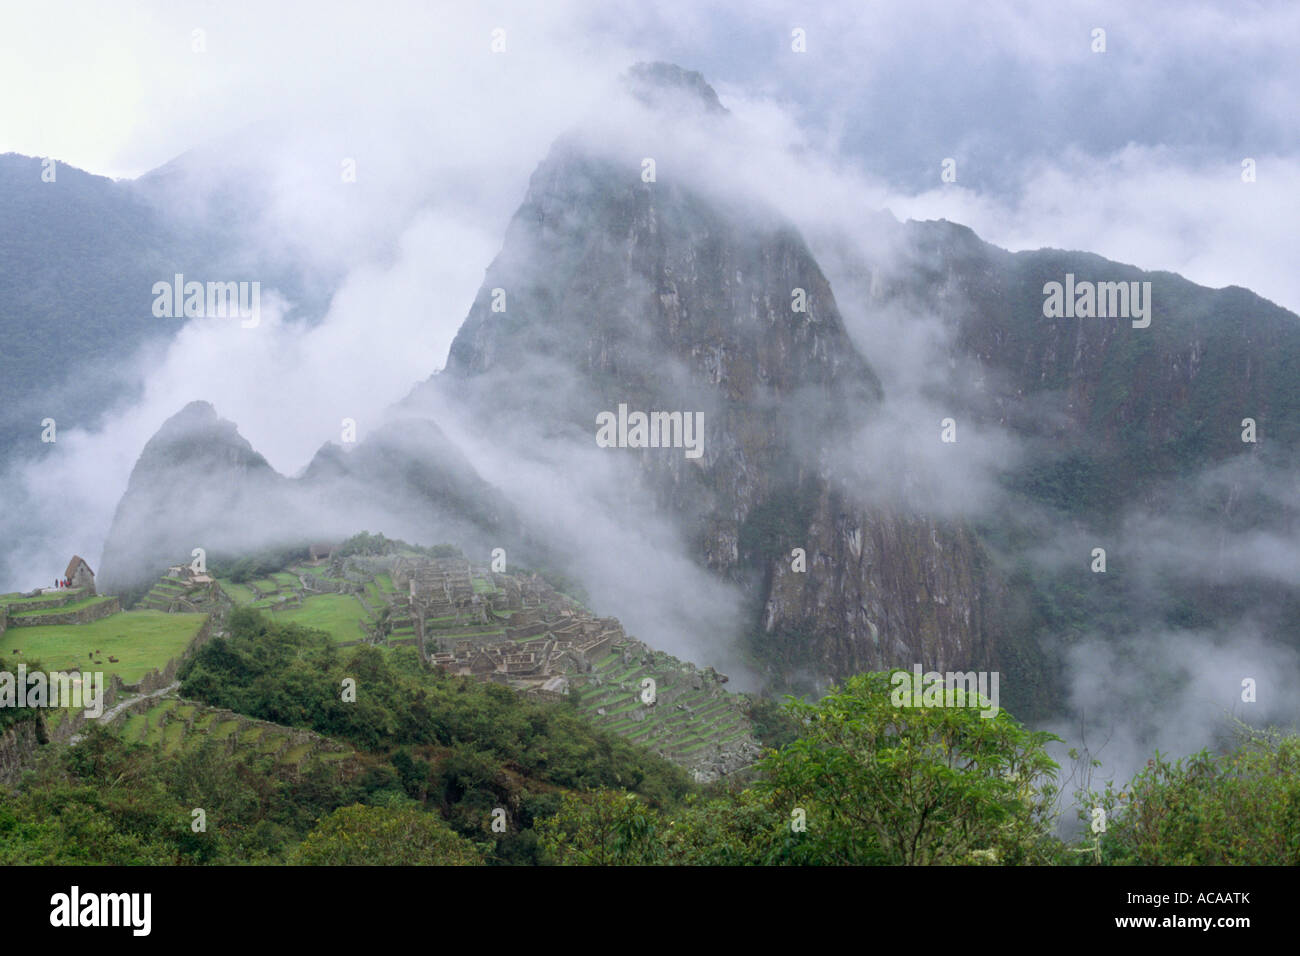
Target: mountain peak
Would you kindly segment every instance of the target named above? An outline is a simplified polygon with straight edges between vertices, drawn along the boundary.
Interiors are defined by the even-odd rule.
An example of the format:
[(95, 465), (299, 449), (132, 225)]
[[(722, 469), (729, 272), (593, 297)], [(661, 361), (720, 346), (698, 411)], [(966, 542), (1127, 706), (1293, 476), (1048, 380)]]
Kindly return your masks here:
[(217, 421), (219, 417), (214, 406), (206, 400), (193, 400), (185, 405), (182, 409), (168, 419), (168, 423), (190, 424), (207, 423)]
[(220, 417), (213, 405), (206, 401), (196, 400), (190, 402), (164, 422), (147, 444), (136, 467), (150, 469), (164, 462), (217, 458), (242, 467), (252, 467), (271, 470), (267, 462), (240, 433), (234, 423)]
[(721, 104), (715, 91), (699, 72), (688, 71), (674, 64), (663, 62), (642, 62), (632, 66), (622, 78), (625, 87), (631, 95), (648, 106), (655, 108), (688, 106), (708, 113), (725, 114), (729, 112)]

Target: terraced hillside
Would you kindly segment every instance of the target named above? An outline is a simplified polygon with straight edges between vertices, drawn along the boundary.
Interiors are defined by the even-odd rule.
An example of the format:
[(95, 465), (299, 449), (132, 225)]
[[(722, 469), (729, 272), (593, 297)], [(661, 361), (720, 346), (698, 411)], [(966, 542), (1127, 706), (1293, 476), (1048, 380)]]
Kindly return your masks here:
[[(325, 631), (341, 646), (363, 643), (416, 647), (423, 661), (453, 674), (504, 684), (522, 693), (572, 701), (587, 718), (688, 769), (700, 781), (714, 780), (750, 766), (761, 751), (747, 710), (748, 699), (725, 690), (726, 677), (652, 649), (624, 632), (616, 618), (600, 618), (535, 574), (502, 574), (460, 558), (432, 558), (422, 552), (397, 548), (383, 555), (362, 555), (299, 563), (240, 582), (174, 567), (151, 587), (134, 610), (87, 624), (40, 628), (38, 640), (23, 626), (0, 634), (0, 649), (16, 645), (14, 635), (23, 635), (22, 653), (54, 667), (102, 667), (130, 684), (181, 654), (209, 613), (220, 615), (231, 606), (251, 606), (281, 621)], [(172, 706), (157, 702), (126, 720), (125, 738), (174, 744), (181, 725), (166, 730)], [(72, 592), (41, 600), (14, 596), (4, 602), (10, 619), (78, 609), (89, 598)], [(272, 748), (272, 732), (241, 726), (239, 732), (259, 747)], [(198, 729), (217, 731), (206, 720)]]
[(215, 741), (229, 753), (264, 762), (280, 770), (302, 772), (319, 765), (328, 765), (345, 774), (355, 769), (357, 753), (346, 745), (314, 733), (254, 719), (231, 711), (212, 707), (171, 696), (141, 700), (130, 711), (110, 723), (114, 733), (126, 742), (157, 746), (170, 755), (200, 746), (206, 741)]
[(627, 639), (614, 645), (610, 653), (597, 663), (590, 673), (571, 676), (568, 691), (581, 710), (597, 723), (681, 765), (689, 767), (701, 779), (714, 779), (753, 762), (760, 752), (742, 696), (727, 692), (722, 686), (724, 679), (710, 668), (699, 669), (666, 653), (654, 651), (639, 641)]
[(73, 589), (53, 590), (46, 589), (27, 594), (13, 593), (0, 595), (0, 608), (11, 614), (20, 614), (27, 611), (64, 606), (85, 599), (89, 594), (88, 590), (83, 588), (71, 588)]
[(378, 585), (371, 582), (354, 582), (332, 577), (328, 566), (302, 565), (271, 573), (264, 577), (239, 583), (224, 578), (217, 581), (220, 590), (234, 605), (251, 607), (270, 613), (277, 620), (324, 630), (343, 646), (380, 637), (379, 617), (386, 604), (378, 595)]
[(761, 751), (747, 712), (748, 699), (725, 690), (726, 677), (654, 650), (624, 632), (616, 618), (600, 618), (535, 574), (503, 574), (461, 558), (432, 558), (421, 552), (396, 548), (386, 554), (340, 557), (324, 562), (304, 562), (241, 584), (219, 578), (220, 591), (234, 604), (259, 608), (279, 620), (325, 630), (342, 646), (365, 642), (386, 646), (414, 646), (424, 661), (454, 674), (505, 684), (523, 693), (557, 699), (570, 698), (588, 718), (688, 769), (699, 781), (713, 780), (749, 766)]
[(162, 578), (136, 603), (136, 608), (157, 610), (170, 613), (208, 613), (219, 608), (223, 596), (214, 583), (197, 584), (185, 579), (169, 575)]
[(79, 589), (48, 591), (34, 595), (0, 595), (0, 606), (5, 612), (6, 628), (37, 626), (50, 626), (75, 622), (86, 622), (115, 613), (121, 609), (117, 597), (97, 595), (90, 591)]

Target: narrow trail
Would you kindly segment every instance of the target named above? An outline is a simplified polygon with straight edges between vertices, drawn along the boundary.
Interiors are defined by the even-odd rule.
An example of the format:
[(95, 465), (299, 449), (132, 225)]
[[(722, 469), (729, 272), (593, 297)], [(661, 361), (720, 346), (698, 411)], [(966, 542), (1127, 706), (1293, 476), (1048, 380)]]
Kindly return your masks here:
[[(164, 687), (142, 695), (135, 695), (119, 702), (95, 720), (102, 725), (106, 725), (112, 722), (126, 708), (142, 700), (163, 696), (177, 690), (181, 683), (177, 681)], [(75, 746), (84, 738), (84, 734), (75, 734), (70, 738), (69, 746)]]

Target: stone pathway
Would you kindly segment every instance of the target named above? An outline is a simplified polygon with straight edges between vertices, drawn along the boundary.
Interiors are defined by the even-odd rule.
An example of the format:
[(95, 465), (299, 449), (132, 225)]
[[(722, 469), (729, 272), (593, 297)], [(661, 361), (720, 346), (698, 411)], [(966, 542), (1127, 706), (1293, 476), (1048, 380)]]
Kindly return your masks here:
[[(119, 701), (116, 705), (96, 719), (101, 724), (110, 724), (123, 711), (128, 707), (142, 700), (164, 696), (177, 690), (181, 683), (177, 681), (164, 687), (149, 693), (141, 695), (135, 695)], [(69, 746), (75, 746), (84, 738), (84, 734), (75, 734), (70, 738)]]

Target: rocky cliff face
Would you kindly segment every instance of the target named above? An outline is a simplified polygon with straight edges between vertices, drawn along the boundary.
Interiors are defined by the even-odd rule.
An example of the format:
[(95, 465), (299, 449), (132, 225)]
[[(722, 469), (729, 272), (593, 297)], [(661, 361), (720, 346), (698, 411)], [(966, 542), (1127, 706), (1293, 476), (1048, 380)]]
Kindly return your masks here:
[[(862, 507), (834, 478), (825, 459), (882, 395), (878, 378), (850, 341), (828, 281), (795, 228), (768, 209), (718, 199), (701, 180), (684, 171), (645, 182), (637, 155), (613, 156), (593, 134), (581, 129), (560, 141), (537, 171), (451, 353), (443, 383), (485, 418), (528, 414), (538, 435), (570, 427), (594, 436), (597, 414), (618, 409), (704, 412), (705, 440), (699, 459), (663, 449), (610, 449), (608, 454), (636, 456), (645, 488), (661, 514), (684, 522), (703, 567), (745, 585), (751, 596), (753, 648), (777, 679), (788, 679), (797, 670), (824, 680), (887, 663), (923, 662), (928, 666), (990, 666), (997, 656), (989, 633), (998, 595), (976, 538), (959, 524)], [(670, 111), (664, 121), (729, 121), (700, 77), (661, 66), (632, 73), (632, 95)], [(792, 570), (792, 549), (807, 552), (808, 572)], [(505, 310), (492, 311), (504, 294)]]
[[(1232, 537), (1249, 531), (1297, 536), (1300, 504), (1289, 491), (1300, 446), (1300, 325), (1295, 316), (1241, 289), (1210, 290), (1082, 253), (1048, 250), (1011, 254), (948, 222), (899, 224), (887, 215), (868, 219), (876, 251), (818, 241), (819, 265), (803, 236), (776, 212), (732, 187), (697, 153), (671, 146), (726, 136), (732, 119), (700, 76), (658, 63), (630, 71), (620, 125), (600, 117), (560, 138), (537, 170), (440, 374), (425, 383), (395, 417), (353, 451), (325, 447), (300, 480), (281, 479), (208, 409), (142, 456), (105, 553), (106, 570), (148, 554), (155, 565), (184, 558), (215, 515), (226, 525), (328, 533), (321, 520), (336, 517), (342, 530), (395, 527), (422, 543), (448, 541), (473, 549), (535, 541), (506, 500), (478, 476), (428, 417), (428, 407), (450, 407), (509, 456), (528, 447), (595, 448), (598, 416), (620, 410), (704, 416), (699, 456), (678, 447), (602, 448), (621, 467), (580, 476), (617, 500), (628, 523), (669, 523), (684, 533), (700, 572), (733, 583), (745, 593), (747, 648), (773, 684), (802, 687), (888, 665), (1003, 671), (1004, 705), (1025, 715), (1058, 699), (1053, 652), (1086, 632), (1132, 633), (1143, 627), (1226, 629), (1247, 613), (1256, 625), (1293, 633), (1300, 597), (1272, 568), (1266, 586), (1237, 587), (1221, 569), (1232, 564)], [(916, 497), (879, 494), (843, 463), (847, 455), (871, 455), (877, 478), (909, 480), (888, 442), (856, 447), (859, 426), (897, 414), (892, 347), (868, 349), (861, 330), (887, 314), (942, 329), (924, 400), (1003, 438), (1017, 456), (991, 463), (987, 508), (962, 511)], [(1069, 275), (1082, 282), (1151, 282), (1151, 326), (1134, 330), (1129, 318), (1046, 318), (1043, 286)], [(1125, 574), (1092, 575), (1085, 558), (1102, 539)], [(1219, 550), (1212, 573), (1177, 552), (1184, 540), (1195, 551)], [(1255, 419), (1266, 443), (1241, 442), (1242, 418)], [(939, 430), (928, 412), (904, 427)], [(1142, 551), (1153, 541), (1172, 542), (1169, 554)], [(1156, 531), (1130, 527), (1135, 509)]]
[[(937, 320), (944, 330), (939, 364), (950, 372), (927, 383), (935, 405), (950, 409), (964, 427), (980, 426), (1009, 437), (1017, 453), (999, 469), (999, 495), (979, 523), (978, 538), (1006, 573), (999, 655), (1043, 676), (1057, 665), (1044, 659), (1086, 636), (1127, 643), (1146, 633), (1198, 631), (1226, 643), (1238, 634), (1260, 632), (1292, 646), (1300, 592), (1285, 576), (1300, 539), (1300, 508), (1293, 477), (1300, 462), (1300, 379), (1293, 373), (1300, 350), (1300, 319), (1243, 288), (1206, 289), (1169, 273), (1145, 271), (1086, 253), (1046, 249), (1013, 254), (984, 242), (964, 226), (940, 221), (882, 224), (891, 256), (843, 255), (846, 245), (830, 243), (823, 264), (839, 292), (856, 306), (848, 324), (859, 338), (889, 313)], [(1150, 283), (1150, 326), (1135, 329), (1130, 317), (1046, 317), (1044, 286), (1071, 275), (1076, 283)], [(1093, 573), (1090, 554), (1099, 545), (1109, 553), (1108, 573)], [(1062, 692), (1040, 688), (1039, 702), (1046, 710)], [(1253, 420), (1257, 441), (1243, 441), (1245, 419)], [(1257, 560), (1262, 545), (1272, 559)]]
[[(877, 278), (875, 294), (864, 295), (876, 309), (897, 306), (942, 315), (954, 329), (953, 347), (962, 358), (975, 360), (988, 379), (990, 404), (974, 412), (1010, 424), (1023, 433), (1049, 434), (1076, 448), (1087, 446), (1127, 460), (1141, 459), (1142, 471), (1176, 472), (1189, 464), (1203, 466), (1241, 453), (1241, 417), (1268, 423), (1274, 449), (1300, 446), (1300, 384), (1292, 365), (1300, 351), (1300, 325), (1293, 314), (1242, 288), (1206, 289), (1171, 273), (1146, 271), (1086, 253), (1047, 249), (1012, 254), (983, 241), (965, 226), (941, 222), (910, 222), (897, 228), (897, 243), (904, 251), (891, 271)], [(1044, 284), (1063, 281), (1068, 273), (1076, 283), (1150, 283), (1150, 327), (1137, 328), (1125, 317), (1044, 317)], [(870, 264), (857, 262), (858, 280), (871, 277)], [(1060, 414), (1050, 418), (1041, 412), (1045, 400)]]

